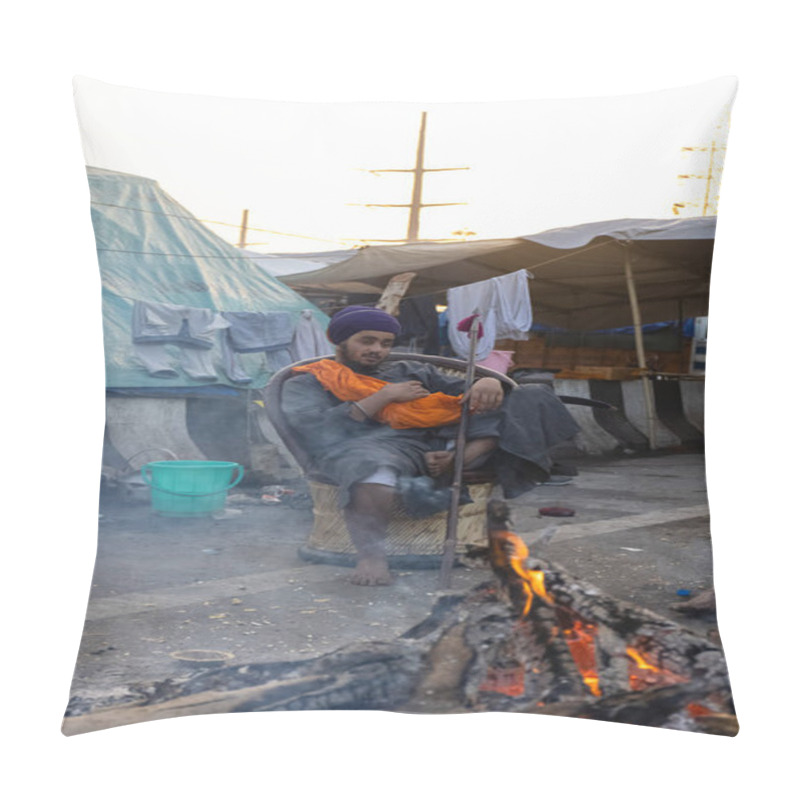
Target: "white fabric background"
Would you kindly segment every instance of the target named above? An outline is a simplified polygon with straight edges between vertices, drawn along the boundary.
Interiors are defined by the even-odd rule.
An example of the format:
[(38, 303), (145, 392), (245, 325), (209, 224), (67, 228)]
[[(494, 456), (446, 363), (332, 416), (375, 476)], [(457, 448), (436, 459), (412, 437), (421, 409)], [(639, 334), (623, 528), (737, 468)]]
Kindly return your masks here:
[[(5, 721), (9, 736), (4, 781), (18, 796), (145, 797), (327, 796), (488, 798), (507, 793), (564, 798), (640, 794), (653, 798), (784, 795), (796, 761), (790, 748), (793, 689), (780, 689), (781, 669), (766, 649), (768, 640), (794, 650), (776, 612), (796, 585), (794, 484), (789, 458), (795, 448), (779, 433), (756, 447), (763, 474), (742, 473), (740, 442), (752, 447), (751, 416), (734, 402), (742, 383), (761, 386), (765, 413), (789, 413), (770, 385), (789, 386), (787, 340), (797, 295), (790, 282), (798, 171), (792, 148), (796, 51), (788, 3), (766, 0), (754, 7), (707, 0), (673, 6), (625, 0), (560, 4), (498, 0), (490, 4), (407, 0), (401, 3), (229, 2), (219, 6), (182, 2), (45, 2), (13, 5), (4, 11), (3, 217), (11, 330), (26, 330), (25, 344), (5, 353), (15, 380), (7, 386), (4, 524)], [(100, 299), (86, 182), (70, 94), (73, 73), (153, 90), (292, 100), (483, 100), (619, 94), (686, 85), (730, 73), (740, 77), (723, 184), (713, 280), (707, 399), (709, 489), (721, 629), (742, 727), (737, 740), (558, 718), (523, 718), (508, 715), (432, 718), (357, 712), (221, 716), (171, 720), (64, 739), (59, 731), (83, 620), (96, 545), (97, 481), (102, 441), (103, 389)], [(26, 370), (25, 349), (48, 347), (54, 330), (69, 331), (69, 358), (55, 352), (47, 382)], [(770, 338), (740, 330), (745, 307), (769, 318)], [(755, 599), (741, 588), (754, 562), (761, 581), (767, 568), (772, 578)], [(53, 322), (52, 329), (27, 327), (32, 300)], [(761, 238), (759, 229), (785, 232), (785, 237)], [(764, 275), (763, 286), (741, 278)], [(514, 748), (514, 759), (493, 751)]]

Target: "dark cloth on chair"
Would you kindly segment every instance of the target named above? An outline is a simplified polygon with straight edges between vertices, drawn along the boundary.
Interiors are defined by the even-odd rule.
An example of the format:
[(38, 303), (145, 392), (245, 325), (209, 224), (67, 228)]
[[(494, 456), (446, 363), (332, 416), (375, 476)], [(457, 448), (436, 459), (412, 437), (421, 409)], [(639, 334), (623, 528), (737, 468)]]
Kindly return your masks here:
[[(458, 425), (424, 429), (394, 429), (373, 421), (356, 421), (349, 416), (353, 404), (341, 401), (323, 388), (312, 374), (300, 374), (287, 380), (282, 392), (281, 408), (289, 424), (312, 460), (316, 473), (339, 486), (339, 503), (342, 508), (350, 503), (350, 489), (382, 467), (393, 468), (401, 477), (424, 475), (426, 452), (445, 449), (448, 441), (456, 438)], [(562, 403), (549, 388), (538, 385), (518, 386), (507, 394), (500, 409), (469, 416), (467, 438), (498, 437), (498, 449), (490, 459), (508, 496), (516, 496), (545, 478), (551, 466), (548, 449), (575, 436), (579, 428)], [(429, 391), (457, 395), (464, 392), (464, 378), (444, 374), (431, 365), (412, 361), (391, 361), (383, 364), (369, 375), (389, 382), (420, 381)]]
[(439, 329), (439, 322), (435, 299), (429, 295), (402, 299), (399, 305), (398, 320), (401, 326), (401, 332), (394, 341), (396, 345), (407, 346), (414, 345), (414, 351), (426, 354), (436, 355), (440, 352)]

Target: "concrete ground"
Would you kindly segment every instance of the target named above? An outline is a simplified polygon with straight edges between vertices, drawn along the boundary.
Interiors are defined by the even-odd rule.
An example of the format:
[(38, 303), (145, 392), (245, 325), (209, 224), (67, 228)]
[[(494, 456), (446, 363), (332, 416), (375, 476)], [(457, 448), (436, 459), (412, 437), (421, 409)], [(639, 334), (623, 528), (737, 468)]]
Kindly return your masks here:
[[(92, 702), (125, 695), (127, 685), (187, 676), (195, 669), (170, 654), (186, 650), (219, 650), (233, 654), (231, 664), (300, 659), (316, 656), (357, 640), (391, 640), (425, 617), (437, 597), (438, 570), (400, 572), (393, 587), (369, 588), (350, 585), (347, 568), (306, 563), (296, 553), (311, 529), (311, 510), (295, 510), (285, 505), (229, 504), (232, 514), (226, 519), (167, 519), (153, 514), (148, 503), (107, 500), (101, 504), (98, 551), (88, 611), (71, 693)], [(534, 550), (619, 599), (636, 603), (705, 635), (713, 634), (714, 615), (692, 620), (670, 608), (682, 588), (694, 594), (712, 585), (712, 557), (702, 455), (684, 453), (584, 463), (572, 485), (542, 486), (511, 503), (515, 530), (529, 543), (551, 524), (559, 527), (550, 543)], [(488, 568), (474, 566), (454, 570), (452, 588), (463, 591), (491, 577)], [(538, 508), (555, 505), (571, 507), (577, 513), (571, 518), (541, 517)]]

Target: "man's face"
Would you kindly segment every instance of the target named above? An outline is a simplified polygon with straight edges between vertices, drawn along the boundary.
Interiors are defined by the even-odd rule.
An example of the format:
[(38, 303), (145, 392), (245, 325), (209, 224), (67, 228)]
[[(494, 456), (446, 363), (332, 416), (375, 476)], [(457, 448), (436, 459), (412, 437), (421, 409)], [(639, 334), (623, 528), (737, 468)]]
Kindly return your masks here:
[(394, 334), (381, 331), (367, 331), (357, 333), (338, 345), (341, 360), (347, 365), (364, 368), (375, 368), (385, 360), (390, 352), (395, 340)]

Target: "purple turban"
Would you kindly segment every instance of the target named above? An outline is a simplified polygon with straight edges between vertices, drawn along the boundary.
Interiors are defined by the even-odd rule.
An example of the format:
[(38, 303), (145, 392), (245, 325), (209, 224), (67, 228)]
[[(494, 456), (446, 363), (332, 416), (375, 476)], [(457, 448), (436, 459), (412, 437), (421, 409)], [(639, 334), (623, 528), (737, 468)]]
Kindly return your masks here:
[(333, 315), (327, 330), (327, 337), (334, 344), (338, 345), (353, 335), (365, 330), (380, 331), (397, 335), (401, 332), (400, 324), (395, 317), (377, 308), (357, 305), (347, 307)]

